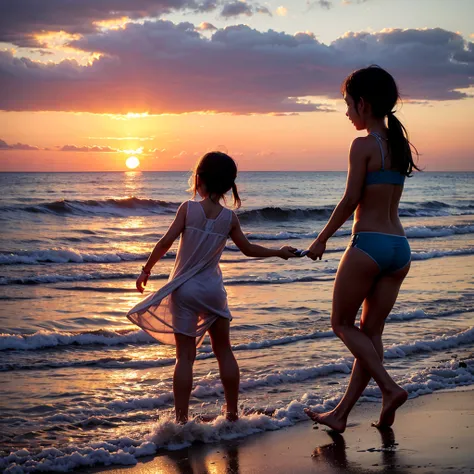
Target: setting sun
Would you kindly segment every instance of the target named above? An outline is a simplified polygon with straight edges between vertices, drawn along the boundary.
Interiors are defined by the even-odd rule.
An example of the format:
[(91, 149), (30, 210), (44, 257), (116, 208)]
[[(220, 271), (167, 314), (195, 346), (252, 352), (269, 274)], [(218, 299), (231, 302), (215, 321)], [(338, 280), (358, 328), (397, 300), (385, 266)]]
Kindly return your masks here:
[(133, 169), (137, 168), (140, 164), (140, 162), (138, 158), (134, 156), (130, 156), (126, 161), (126, 165), (129, 169)]

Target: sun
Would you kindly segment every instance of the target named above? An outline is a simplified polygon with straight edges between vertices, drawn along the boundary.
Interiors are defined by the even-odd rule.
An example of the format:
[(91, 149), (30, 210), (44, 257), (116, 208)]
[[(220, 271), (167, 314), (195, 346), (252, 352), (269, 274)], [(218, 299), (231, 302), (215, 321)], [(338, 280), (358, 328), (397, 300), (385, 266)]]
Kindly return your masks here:
[(140, 164), (140, 162), (138, 158), (134, 156), (130, 156), (126, 161), (126, 165), (129, 169), (133, 169), (137, 168)]

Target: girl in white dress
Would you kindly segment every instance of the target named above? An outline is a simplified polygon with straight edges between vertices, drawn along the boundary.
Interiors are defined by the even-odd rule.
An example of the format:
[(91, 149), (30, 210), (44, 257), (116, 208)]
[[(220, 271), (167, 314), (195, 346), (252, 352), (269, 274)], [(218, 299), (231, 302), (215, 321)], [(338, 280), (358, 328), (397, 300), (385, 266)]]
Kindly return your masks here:
[(229, 421), (238, 420), (239, 368), (231, 348), (229, 329), (232, 317), (227, 304), (227, 297), (219, 264), (228, 236), (247, 257), (279, 257), (285, 259), (295, 257), (294, 248), (287, 246), (277, 249), (271, 249), (250, 243), (242, 232), (238, 218), (234, 212), (220, 204), (226, 193), (232, 190), (235, 208), (240, 207), (240, 200), (235, 182), (238, 168), (232, 158), (221, 152), (209, 152), (200, 159), (193, 174), (191, 188), (194, 197), (199, 194), (203, 201), (186, 201), (179, 208), (175, 218), (169, 229), (156, 245), (136, 282), (137, 288), (142, 294), (153, 267), (166, 253), (177, 238), (181, 236), (175, 264), (167, 284), (158, 291), (150, 295), (130, 310), (127, 316), (130, 320), (162, 343), (176, 345), (176, 362), (173, 380), (173, 385), (176, 419), (177, 423), (185, 423), (188, 419), (189, 400), (192, 387), (193, 367), (197, 348), (202, 342), (206, 332), (210, 335), (213, 351), (217, 359), (226, 402), (226, 416)]

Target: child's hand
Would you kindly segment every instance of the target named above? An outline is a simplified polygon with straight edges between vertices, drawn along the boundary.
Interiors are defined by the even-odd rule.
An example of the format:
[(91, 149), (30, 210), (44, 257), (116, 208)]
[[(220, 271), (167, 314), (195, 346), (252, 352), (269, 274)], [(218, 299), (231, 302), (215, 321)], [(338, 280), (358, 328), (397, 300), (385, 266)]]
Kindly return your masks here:
[(298, 249), (295, 248), (290, 246), (284, 246), (280, 248), (278, 256), (283, 259), (287, 260), (290, 258), (296, 258), (296, 256), (294, 252)]
[(317, 239), (316, 239), (310, 247), (309, 246), (307, 257), (312, 259), (313, 260), (321, 259), (326, 249), (326, 243), (322, 242)]
[(142, 272), (136, 281), (136, 286), (137, 290), (141, 293), (143, 293), (149, 277), (149, 274), (146, 273), (142, 271)]

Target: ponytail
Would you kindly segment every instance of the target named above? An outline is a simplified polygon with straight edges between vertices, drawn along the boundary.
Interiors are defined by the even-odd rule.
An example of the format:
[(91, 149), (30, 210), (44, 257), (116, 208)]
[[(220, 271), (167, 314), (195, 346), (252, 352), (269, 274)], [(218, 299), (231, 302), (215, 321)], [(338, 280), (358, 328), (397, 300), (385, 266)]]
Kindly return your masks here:
[(399, 90), (394, 79), (388, 72), (376, 65), (371, 66), (355, 71), (346, 78), (341, 89), (341, 93), (350, 95), (356, 105), (362, 99), (371, 106), (372, 115), (376, 118), (381, 119), (387, 117), (388, 139), (388, 145), (391, 158), (391, 166), (405, 176), (411, 176), (413, 169), (420, 170), (413, 161), (412, 150), (419, 156), (418, 151), (409, 141), (407, 130), (392, 112), (400, 98)]
[(239, 196), (236, 184), (235, 185), (235, 181), (232, 185), (232, 191), (234, 203), (234, 208), (238, 209), (239, 208), (241, 207), (241, 200)]
[(414, 164), (411, 147), (415, 152), (418, 157), (418, 151), (409, 141), (408, 132), (391, 110), (387, 115), (388, 135), (388, 145), (391, 158), (392, 168), (396, 169), (401, 173), (409, 177), (411, 175), (413, 168), (419, 171), (421, 170)]

